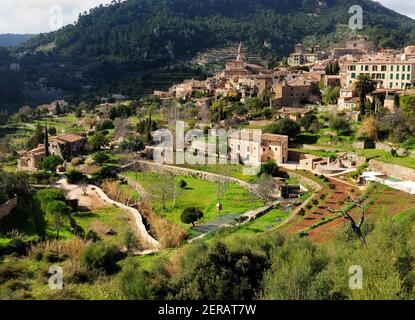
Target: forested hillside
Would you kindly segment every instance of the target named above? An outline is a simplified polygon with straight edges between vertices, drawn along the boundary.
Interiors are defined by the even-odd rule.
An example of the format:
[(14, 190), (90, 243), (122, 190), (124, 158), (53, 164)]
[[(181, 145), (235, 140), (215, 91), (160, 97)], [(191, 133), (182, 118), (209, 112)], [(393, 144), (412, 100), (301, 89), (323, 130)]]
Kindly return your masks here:
[[(266, 56), (282, 57), (291, 51), (295, 43), (305, 40), (326, 45), (333, 41), (338, 41), (348, 35), (344, 31), (349, 18), (348, 10), (351, 5), (359, 4), (363, 7), (365, 28), (361, 32), (369, 35), (379, 47), (400, 47), (409, 43), (415, 43), (415, 22), (409, 18), (398, 14), (372, 1), (366, 0), (237, 0), (129, 0), (122, 2), (114, 2), (109, 6), (101, 6), (94, 9), (87, 15), (82, 15), (77, 24), (67, 26), (56, 32), (37, 36), (13, 49), (13, 54), (21, 60), (23, 72), (22, 79), (32, 83), (43, 77), (48, 78), (48, 86), (69, 94), (75, 94), (80, 99), (92, 94), (114, 92), (137, 96), (186, 77), (204, 76), (202, 72), (187, 65), (189, 59), (205, 49), (223, 47), (243, 41), (250, 51)], [(167, 70), (175, 75), (166, 82), (160, 80)], [(21, 84), (24, 96), (29, 100), (26, 92)]]
[(34, 35), (28, 34), (0, 34), (0, 46), (14, 46), (22, 43), (33, 37), (34, 37)]

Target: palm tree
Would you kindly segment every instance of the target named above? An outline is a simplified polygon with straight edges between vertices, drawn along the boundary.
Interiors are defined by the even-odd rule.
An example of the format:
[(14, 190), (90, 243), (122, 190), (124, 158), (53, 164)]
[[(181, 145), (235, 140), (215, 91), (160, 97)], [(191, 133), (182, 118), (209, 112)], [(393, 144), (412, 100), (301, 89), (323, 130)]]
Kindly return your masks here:
[(357, 80), (354, 85), (354, 86), (358, 93), (360, 98), (360, 111), (363, 116), (365, 113), (365, 107), (366, 97), (369, 93), (370, 94), (374, 92), (376, 88), (376, 83), (375, 81), (371, 79), (369, 75), (360, 74), (357, 79)]

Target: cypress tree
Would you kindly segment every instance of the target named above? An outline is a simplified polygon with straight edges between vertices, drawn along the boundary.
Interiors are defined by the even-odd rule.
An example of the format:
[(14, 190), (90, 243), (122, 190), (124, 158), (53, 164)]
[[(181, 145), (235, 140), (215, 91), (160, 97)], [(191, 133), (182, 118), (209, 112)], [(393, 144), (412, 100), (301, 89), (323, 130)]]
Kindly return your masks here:
[(46, 125), (45, 127), (44, 137), (44, 141), (45, 155), (46, 157), (50, 155), (49, 149), (48, 134), (48, 130)]

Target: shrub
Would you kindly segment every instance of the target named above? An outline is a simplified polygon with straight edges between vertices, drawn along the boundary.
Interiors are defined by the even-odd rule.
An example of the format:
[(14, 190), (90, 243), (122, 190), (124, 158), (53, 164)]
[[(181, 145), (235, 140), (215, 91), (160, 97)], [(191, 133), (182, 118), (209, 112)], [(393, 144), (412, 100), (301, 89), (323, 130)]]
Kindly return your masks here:
[(180, 179), (179, 186), (179, 187), (183, 189), (187, 187), (187, 182), (186, 181), (182, 179), (181, 181)]
[(105, 163), (109, 161), (110, 157), (106, 152), (100, 151), (93, 154), (92, 158), (96, 163), (101, 164)]
[(200, 210), (196, 208), (192, 207), (184, 209), (184, 210), (181, 216), (181, 221), (186, 224), (191, 224), (194, 226), (195, 226), (195, 222), (203, 218), (203, 212)]
[(313, 208), (313, 205), (309, 204), (307, 204), (306, 207), (309, 211), (310, 210)]
[(336, 188), (334, 184), (329, 184), (328, 186), (330, 190), (334, 190)]
[(65, 175), (69, 184), (74, 184), (78, 183), (84, 180), (86, 180), (86, 176), (82, 173), (76, 170), (72, 169), (65, 174)]
[(325, 200), (326, 199), (326, 195), (325, 194), (321, 194), (319, 198), (321, 199), (319, 200)]
[(50, 156), (45, 157), (42, 162), (42, 168), (47, 171), (54, 172), (55, 172), (58, 166), (59, 165), (63, 163), (63, 160), (58, 156), (54, 155), (50, 155)]
[(317, 206), (319, 203), (320, 202), (316, 199), (313, 199), (312, 202), (313, 205)]
[(54, 127), (49, 127), (48, 130), (49, 135), (54, 136), (56, 135), (57, 131), (58, 130)]
[(302, 208), (301, 208), (298, 213), (298, 215), (303, 217), (304, 215), (305, 217), (305, 210)]
[(118, 247), (112, 244), (104, 242), (99, 242), (95, 243), (92, 243), (85, 247), (81, 255), (81, 265), (85, 267), (89, 270), (103, 271), (107, 274), (112, 274), (119, 270), (118, 269), (117, 262), (121, 260), (123, 256)]
[(71, 165), (75, 167), (80, 165), (84, 163), (84, 160), (81, 158), (74, 158), (73, 160), (72, 158)]
[(132, 230), (128, 229), (124, 234), (123, 237), (123, 243), (126, 247), (128, 251), (137, 250), (143, 249), (140, 242), (136, 235)]
[(115, 127), (113, 121), (109, 119), (106, 119), (96, 124), (96, 131), (102, 131), (112, 129)]
[(278, 176), (279, 172), (279, 169), (277, 164), (272, 160), (270, 160), (265, 163), (261, 165), (261, 168), (260, 175), (265, 175), (274, 177)]
[(135, 138), (122, 141), (122, 142), (120, 145), (120, 150), (123, 151), (132, 151), (136, 152), (141, 151), (145, 149), (145, 142), (143, 138), (139, 136), (135, 137)]

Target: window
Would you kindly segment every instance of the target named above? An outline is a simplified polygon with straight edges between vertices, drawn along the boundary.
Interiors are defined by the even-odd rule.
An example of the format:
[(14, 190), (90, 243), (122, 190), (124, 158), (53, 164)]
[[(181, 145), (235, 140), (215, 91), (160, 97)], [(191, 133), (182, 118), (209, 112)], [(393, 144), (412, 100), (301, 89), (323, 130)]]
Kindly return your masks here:
[(386, 77), (385, 73), (382, 73), (381, 78), (384, 80)]
[(399, 80), (399, 74), (396, 74), (396, 80)]
[(407, 68), (408, 72), (412, 71), (411, 70), (411, 66), (409, 64)]
[(386, 72), (387, 70), (387, 69), (386, 65), (382, 65), (384, 66), (381, 66), (381, 70), (382, 72)]
[(399, 73), (400, 69), (400, 67), (399, 64), (396, 68), (396, 72), (397, 70)]
[(390, 79), (393, 80), (393, 77), (394, 79), (392, 72), (390, 75)]
[(247, 146), (247, 151), (249, 154), (250, 150), (250, 146)]
[(248, 161), (250, 161), (250, 156), (251, 155), (247, 154), (246, 159)]
[(356, 66), (355, 65), (351, 65), (350, 67), (350, 71), (355, 71), (356, 70)]
[(407, 74), (407, 80), (410, 80), (411, 79), (411, 75), (409, 74)]
[(237, 148), (237, 150), (240, 151), (241, 149), (241, 147), (238, 143)]
[(390, 67), (390, 71), (394, 71), (394, 66), (392, 64)]
[(393, 87), (393, 83), (391, 82), (390, 81), (389, 88), (392, 88)]
[(406, 65), (402, 66), (402, 72), (405, 72), (406, 70), (406, 66), (404, 66)]
[(367, 64), (365, 67), (365, 71), (369, 71), (369, 66)]
[(378, 71), (378, 67), (376, 66), (372, 66), (372, 71)]
[(364, 66), (362, 64), (360, 70), (363, 71), (364, 71)]
[(352, 79), (355, 79), (356, 77), (356, 73), (352, 73), (351, 76)]

